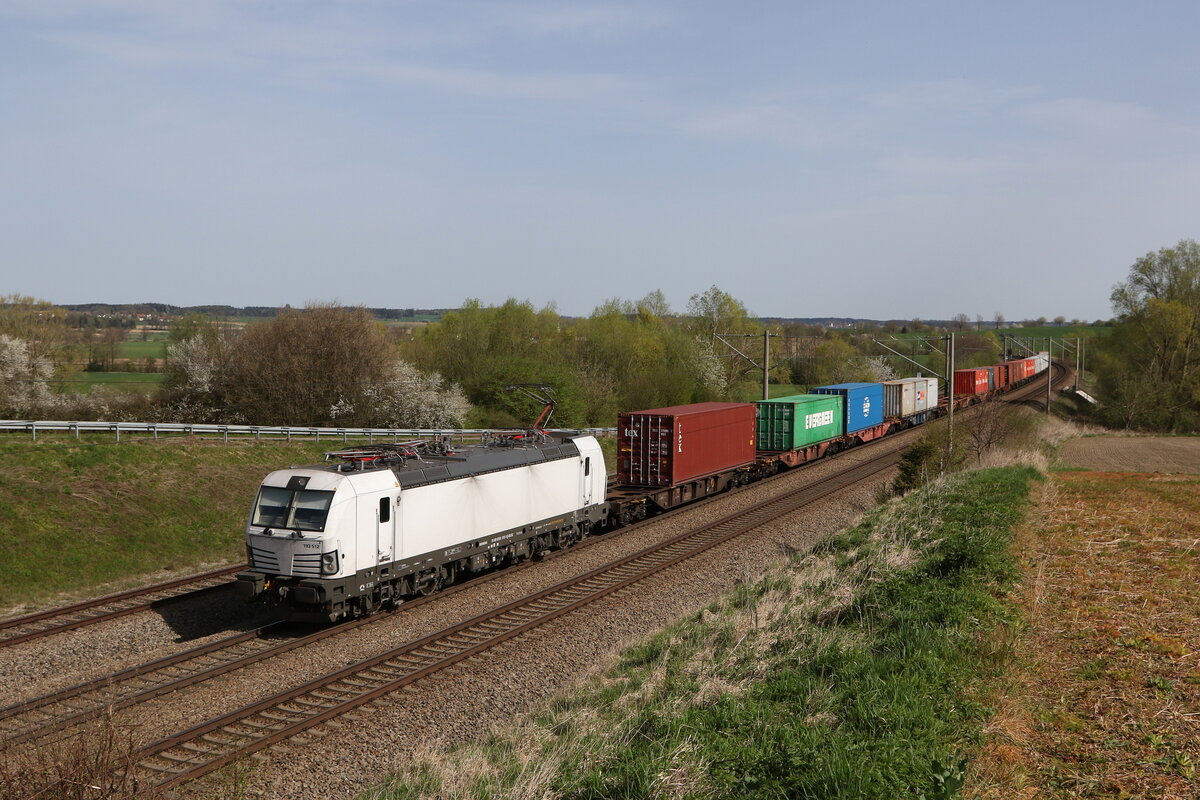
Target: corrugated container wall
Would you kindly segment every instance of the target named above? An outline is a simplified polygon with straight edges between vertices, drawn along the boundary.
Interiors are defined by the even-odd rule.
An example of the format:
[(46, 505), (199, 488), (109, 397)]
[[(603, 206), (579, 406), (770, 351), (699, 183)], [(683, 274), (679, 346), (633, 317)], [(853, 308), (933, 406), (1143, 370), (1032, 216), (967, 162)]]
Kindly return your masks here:
[(852, 433), (879, 424), (883, 422), (883, 385), (875, 383), (844, 383), (812, 388), (812, 394), (840, 395), (843, 397), (845, 418), (845, 433)]
[(954, 395), (973, 395), (985, 393), (989, 390), (991, 379), (991, 374), (989, 370), (980, 368), (970, 368), (972, 369), (955, 370), (954, 375)]
[(937, 406), (938, 384), (936, 378), (915, 377), (882, 382), (884, 393), (884, 417), (905, 417), (924, 412)]
[[(937, 408), (938, 402), (938, 393), (939, 387), (937, 378), (919, 378), (917, 383), (916, 406), (918, 413), (924, 411)], [(924, 382), (924, 387), (920, 386), (922, 381)]]
[(1001, 363), (990, 367), (993, 371), (995, 387), (999, 389), (1006, 388), (1009, 384), (1009, 367), (1005, 364)]
[(757, 402), (757, 446), (760, 451), (784, 451), (800, 448), (842, 435), (844, 424), (843, 399), (839, 396), (803, 394)]
[(884, 416), (890, 418), (911, 416), (917, 413), (916, 404), (916, 379), (898, 379), (900, 380), (885, 381), (881, 384), (884, 390)]
[(617, 461), (618, 481), (623, 485), (667, 487), (750, 463), (755, 459), (755, 405), (736, 403), (701, 403), (620, 414), (618, 421), (618, 444)]

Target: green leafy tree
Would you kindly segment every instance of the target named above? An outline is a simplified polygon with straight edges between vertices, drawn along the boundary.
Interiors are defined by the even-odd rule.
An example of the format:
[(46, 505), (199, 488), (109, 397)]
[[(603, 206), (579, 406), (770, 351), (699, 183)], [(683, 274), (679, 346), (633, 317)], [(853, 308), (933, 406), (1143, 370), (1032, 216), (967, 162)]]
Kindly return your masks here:
[(742, 302), (713, 285), (704, 293), (694, 295), (689, 299), (685, 327), (699, 340), (704, 343), (712, 355), (724, 361), (719, 392), (723, 397), (735, 393), (736, 385), (743, 382), (749, 383), (749, 376), (755, 369), (750, 363), (730, 350), (728, 345), (718, 339), (718, 335), (723, 335), (744, 352), (742, 345), (746, 335), (757, 335), (762, 333), (761, 323), (753, 319)]
[(1165, 248), (1136, 260), (1126, 281), (1115, 285), (1110, 298), (1118, 317), (1111, 336), (1102, 341), (1098, 368), (1103, 407), (1100, 413), (1106, 423), (1119, 427), (1180, 432), (1195, 431), (1200, 425), (1200, 244), (1185, 239), (1172, 248)]
[(385, 331), (365, 309), (326, 305), (312, 305), (301, 311), (289, 309), (268, 321), (248, 326), (233, 344), (227, 364), (216, 387), (229, 418), (270, 425), (362, 425), (371, 423), (370, 387), (389, 381), (396, 355)]

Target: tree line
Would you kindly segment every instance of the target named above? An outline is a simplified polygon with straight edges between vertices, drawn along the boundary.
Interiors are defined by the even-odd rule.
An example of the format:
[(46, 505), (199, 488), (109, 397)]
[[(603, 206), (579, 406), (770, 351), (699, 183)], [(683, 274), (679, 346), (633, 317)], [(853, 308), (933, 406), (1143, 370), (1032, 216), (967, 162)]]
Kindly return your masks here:
[(1126, 280), (1113, 287), (1110, 300), (1118, 316), (1111, 336), (1102, 341), (1096, 366), (1101, 404), (1096, 416), (1109, 427), (1182, 433), (1200, 431), (1200, 246), (1193, 240), (1181, 240), (1177, 245), (1147, 254), (1134, 263)]
[[(611, 425), (620, 411), (713, 400), (750, 400), (760, 396), (762, 334), (770, 334), (770, 380), (796, 389), (848, 380), (876, 380), (942, 369), (944, 355), (936, 346), (938, 332), (916, 320), (911, 325), (923, 335), (895, 343), (911, 360), (889, 354), (873, 343), (890, 329), (832, 329), (758, 320), (739, 300), (716, 286), (692, 296), (682, 312), (673, 311), (659, 290), (637, 300), (609, 299), (584, 318), (569, 318), (514, 298), (495, 306), (471, 299), (435, 323), (413, 327), (383, 325), (371, 310), (318, 303), (302, 309), (285, 308), (274, 318), (236, 326), (195, 313), (174, 320), (170, 328), (166, 382), (154, 393), (113, 392), (97, 386), (87, 395), (55, 391), (55, 384), (84, 358), (92, 358), (101, 334), (84, 335), (63, 310), (37, 299), (14, 296), (0, 298), (0, 413), (11, 418), (125, 419), (260, 424), (422, 427), (494, 427), (527, 424), (540, 411), (529, 398), (506, 387), (519, 382), (546, 385), (559, 403), (554, 423), (563, 427)], [(995, 333), (959, 335), (960, 364), (994, 362), (1001, 357)]]

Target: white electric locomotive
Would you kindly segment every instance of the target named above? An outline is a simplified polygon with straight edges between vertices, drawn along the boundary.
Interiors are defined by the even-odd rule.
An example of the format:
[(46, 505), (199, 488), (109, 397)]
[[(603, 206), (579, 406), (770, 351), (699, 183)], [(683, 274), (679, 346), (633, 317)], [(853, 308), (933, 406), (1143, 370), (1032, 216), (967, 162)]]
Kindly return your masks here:
[(444, 443), (418, 442), (358, 447), (327, 454), (325, 464), (274, 471), (263, 480), (246, 528), (249, 570), (236, 576), (241, 596), (287, 607), (294, 618), (335, 620), (368, 613), (403, 596), (430, 593), (462, 572), (479, 572), (499, 564), (521, 560), (570, 544), (607, 519), (606, 472), (602, 451), (592, 435), (554, 439), (537, 430), (521, 435), (498, 436), (476, 445), (452, 449)]

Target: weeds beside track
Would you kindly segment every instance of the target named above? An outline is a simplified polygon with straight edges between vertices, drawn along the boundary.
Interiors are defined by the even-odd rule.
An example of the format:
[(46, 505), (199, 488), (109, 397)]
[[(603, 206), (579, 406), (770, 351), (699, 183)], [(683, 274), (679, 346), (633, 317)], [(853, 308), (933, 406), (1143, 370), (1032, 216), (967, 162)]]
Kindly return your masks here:
[(560, 699), (551, 710), (510, 736), (500, 736), (421, 763), (369, 797), (390, 800), (434, 795), (476, 797), (555, 795), (570, 798), (678, 796), (735, 797), (892, 798), (902, 796), (950, 797), (962, 783), (964, 753), (975, 741), (988, 711), (988, 690), (1011, 653), (1010, 607), (999, 598), (1016, 575), (1011, 543), (1035, 470), (1009, 467), (959, 476), (889, 506), (847, 533), (829, 539), (785, 571), (749, 585), (626, 653), (619, 664), (577, 695)]

